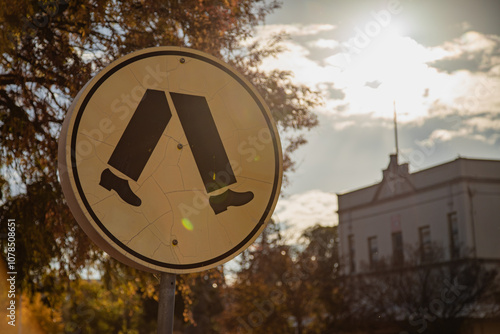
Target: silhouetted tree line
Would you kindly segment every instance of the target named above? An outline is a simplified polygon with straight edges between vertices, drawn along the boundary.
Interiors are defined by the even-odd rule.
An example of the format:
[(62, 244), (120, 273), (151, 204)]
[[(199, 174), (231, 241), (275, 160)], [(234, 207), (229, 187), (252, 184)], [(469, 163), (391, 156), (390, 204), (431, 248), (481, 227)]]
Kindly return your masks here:
[(390, 258), (382, 259), (374, 266), (365, 265), (360, 273), (348, 274), (344, 271), (337, 247), (337, 227), (326, 227), (318, 225), (305, 231), (300, 245), (292, 247), (280, 243), (278, 238), (261, 241), (259, 246), (247, 252), (234, 284), (228, 287), (229, 296), (225, 300), (230, 311), (223, 316), (227, 325), (226, 333), (399, 333), (465, 333), (473, 324), (474, 320), (488, 319), (500, 319), (500, 262), (485, 261), (467, 257), (451, 261), (445, 261), (440, 248), (434, 245), (430, 251), (431, 255), (422, 260), (422, 249), (407, 244), (403, 263)]

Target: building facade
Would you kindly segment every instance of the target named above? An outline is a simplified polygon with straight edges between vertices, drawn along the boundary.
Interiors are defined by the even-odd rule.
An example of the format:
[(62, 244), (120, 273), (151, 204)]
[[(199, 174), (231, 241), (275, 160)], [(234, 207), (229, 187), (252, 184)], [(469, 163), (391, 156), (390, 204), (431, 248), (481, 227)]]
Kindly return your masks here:
[(340, 255), (344, 263), (343, 268), (344, 274), (354, 274), (368, 271), (382, 260), (390, 260), (394, 264), (407, 260), (408, 254), (405, 248), (409, 245), (418, 250), (421, 262), (428, 261), (434, 249), (440, 249), (443, 261), (469, 257), (487, 260), (500, 260), (500, 161), (461, 158), (414, 173), (409, 173), (408, 164), (399, 164), (396, 155), (391, 155), (389, 165), (383, 172), (382, 182), (360, 189), (338, 195)]

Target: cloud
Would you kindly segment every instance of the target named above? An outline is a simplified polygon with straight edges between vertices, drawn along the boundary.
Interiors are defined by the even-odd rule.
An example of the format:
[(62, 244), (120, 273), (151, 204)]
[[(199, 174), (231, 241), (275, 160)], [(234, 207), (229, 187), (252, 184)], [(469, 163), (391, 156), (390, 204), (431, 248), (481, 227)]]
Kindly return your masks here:
[(260, 37), (268, 37), (274, 35), (283, 33), (293, 37), (294, 36), (314, 36), (326, 31), (330, 31), (335, 30), (336, 26), (329, 24), (311, 24), (307, 25), (299, 24), (275, 24), (273, 25), (265, 25), (257, 27), (256, 33)]
[(475, 116), (464, 121), (464, 126), (470, 130), (470, 136), (475, 139), (480, 140), (488, 144), (493, 145), (500, 147), (500, 115), (486, 114)]
[[(417, 140), (432, 143), (452, 142), (458, 137), (490, 143), (496, 142), (494, 130), (486, 124), (498, 124), (483, 119), (482, 114), (500, 115), (500, 95), (496, 94), (500, 85), (500, 36), (473, 31), (468, 31), (437, 46), (425, 46), (398, 31), (399, 25), (395, 22), (384, 29), (379, 35), (371, 37), (369, 45), (364, 48), (346, 55), (339, 47), (337, 26), (332, 24), (286, 24), (266, 26), (259, 29), (259, 38), (280, 31), (286, 31), (290, 37), (282, 42), (287, 51), (277, 57), (266, 59), (263, 68), (267, 70), (279, 69), (293, 71), (295, 82), (320, 91), (326, 103), (315, 110), (318, 114), (339, 116), (335, 121), (334, 131), (363, 127), (377, 120), (393, 121), (393, 101), (396, 101), (399, 124), (434, 124), (434, 120), (446, 117), (459, 119), (452, 124), (459, 124), (465, 131), (449, 124), (429, 130), (425, 137), (419, 136)], [(464, 28), (463, 19), (459, 25)], [(472, 122), (472, 117), (479, 117)]]
[(464, 128), (458, 130), (454, 130), (438, 129), (434, 130), (428, 139), (428, 144), (434, 144), (434, 142), (439, 141), (448, 141), (456, 137), (470, 134), (470, 131)]
[(342, 100), (345, 98), (345, 94), (343, 90), (338, 88), (336, 88), (334, 83), (318, 83), (317, 88), (321, 91), (322, 91), (326, 99), (338, 100)]
[(500, 118), (498, 119), (494, 119), (491, 117), (474, 117), (470, 119), (469, 119), (464, 122), (467, 126), (473, 127), (475, 129), (480, 132), (482, 132), (490, 130), (498, 131), (500, 134)]
[(347, 120), (343, 121), (336, 122), (331, 126), (336, 130), (343, 130), (350, 127), (353, 127), (360, 124), (355, 123), (355, 121), (351, 120)]
[(499, 156), (500, 140), (500, 115), (487, 112), (471, 115), (460, 115), (456, 112), (444, 116), (440, 115), (426, 119), (421, 125), (407, 124), (401, 127), (399, 132), (402, 156), (410, 163), (410, 167), (419, 169), (423, 167), (442, 162), (450, 159), (457, 155), (488, 158)]
[(500, 36), (482, 34), (474, 31), (470, 31), (466, 33), (450, 42), (446, 42), (441, 47), (449, 55), (429, 63), (433, 67), (443, 72), (450, 73), (461, 70), (466, 70), (472, 72), (488, 72), (500, 64)]
[(340, 43), (338, 41), (331, 39), (320, 39), (309, 42), (308, 44), (310, 47), (324, 49), (331, 49), (333, 50), (339, 48)]
[(335, 25), (327, 24), (314, 24), (310, 25), (299, 25), (296, 30), (292, 33), (290, 33), (291, 35), (300, 36), (307, 36), (316, 35), (322, 32), (335, 30), (336, 26)]
[(259, 27), (255, 38), (244, 42), (249, 44), (257, 40), (265, 40), (270, 38), (278, 33), (285, 32), (289, 37), (280, 41), (284, 51), (274, 57), (270, 57), (265, 60), (260, 68), (265, 71), (271, 71), (276, 69), (287, 71), (293, 71), (295, 81), (300, 84), (304, 84), (312, 88), (323, 82), (331, 82), (340, 70), (332, 66), (322, 66), (314, 59), (319, 54), (311, 52), (307, 45), (309, 39), (323, 32), (334, 30), (335, 26), (327, 24), (320, 24), (304, 25), (295, 24), (291, 25), (270, 25)]
[(365, 83), (365, 86), (367, 86), (374, 89), (378, 88), (381, 84), (382, 83), (376, 80), (373, 81), (369, 81)]
[(273, 218), (279, 223), (284, 224), (286, 228), (285, 233), (286, 238), (292, 241), (296, 241), (300, 237), (304, 230), (317, 224), (327, 226), (331, 226), (338, 223), (336, 211), (337, 207), (337, 199), (335, 194), (330, 193), (319, 190), (310, 190), (306, 192), (295, 194), (286, 198), (280, 198), (277, 205)]
[(451, 73), (456, 71), (465, 69), (471, 71), (478, 71), (480, 68), (480, 63), (479, 59), (470, 56), (465, 54), (463, 54), (456, 58), (448, 58), (440, 59), (429, 64), (441, 71), (448, 72), (446, 73)]
[(334, 113), (338, 111), (355, 114), (369, 114), (375, 117), (392, 117), (392, 102), (396, 97), (400, 106), (411, 116), (402, 117), (402, 121), (412, 120), (426, 115), (427, 109), (422, 102), (424, 98), (421, 92), (428, 88), (427, 82), (431, 82), (438, 86), (433, 92), (439, 93), (441, 87), (448, 87), (447, 82), (443, 82), (444, 75), (438, 76), (436, 69), (431, 69), (425, 62), (441, 57), (444, 51), (425, 48), (409, 38), (403, 37), (389, 31), (373, 40), (370, 47), (358, 54), (346, 55), (336, 49), (331, 49), (326, 53), (315, 52), (315, 46), (335, 46), (334, 39), (316, 39), (317, 34), (336, 29), (330, 25), (313, 25), (309, 26), (291, 25), (274, 25), (261, 28), (258, 32), (257, 38), (264, 38), (278, 31), (287, 31), (291, 38), (281, 41), (285, 51), (277, 56), (266, 58), (261, 69), (270, 71), (276, 69), (293, 71), (295, 82), (320, 90), (325, 98), (325, 105), (316, 111), (323, 113)]

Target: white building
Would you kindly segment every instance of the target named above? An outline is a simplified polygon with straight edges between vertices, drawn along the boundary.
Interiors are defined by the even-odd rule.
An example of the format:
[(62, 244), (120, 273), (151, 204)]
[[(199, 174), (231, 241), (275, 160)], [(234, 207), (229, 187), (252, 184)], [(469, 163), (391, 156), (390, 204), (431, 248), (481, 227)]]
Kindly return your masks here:
[(398, 164), (397, 155), (391, 155), (389, 166), (383, 172), (382, 182), (361, 189), (338, 195), (340, 254), (345, 263), (344, 268), (346, 274), (363, 272), (383, 257), (390, 258), (394, 261), (402, 261), (404, 257), (403, 245), (412, 245), (420, 247), (422, 260), (424, 261), (433, 244), (443, 249), (443, 261), (465, 256), (464, 249), (470, 250), (469, 256), (487, 260), (500, 259), (500, 161), (459, 158), (450, 162), (410, 174), (408, 170), (408, 164)]

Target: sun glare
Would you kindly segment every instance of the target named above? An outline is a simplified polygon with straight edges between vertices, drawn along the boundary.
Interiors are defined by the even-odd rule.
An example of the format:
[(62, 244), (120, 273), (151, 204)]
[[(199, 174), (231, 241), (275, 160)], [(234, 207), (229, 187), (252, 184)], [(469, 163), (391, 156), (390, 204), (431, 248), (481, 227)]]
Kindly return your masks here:
[(428, 62), (432, 61), (434, 57), (431, 50), (419, 44), (409, 37), (404, 36), (400, 27), (391, 25), (378, 35), (373, 37), (366, 43), (366, 47), (362, 49), (356, 54), (351, 55), (352, 61), (342, 75), (345, 89), (353, 102), (349, 109), (356, 113), (370, 113), (376, 117), (393, 118), (393, 102), (398, 100), (398, 112), (401, 112), (401, 122), (414, 120), (426, 115), (427, 109), (425, 105), (426, 89), (432, 80), (438, 80), (436, 72), (429, 68)]

